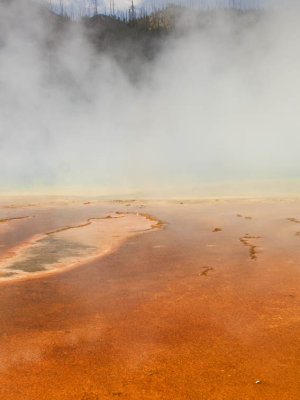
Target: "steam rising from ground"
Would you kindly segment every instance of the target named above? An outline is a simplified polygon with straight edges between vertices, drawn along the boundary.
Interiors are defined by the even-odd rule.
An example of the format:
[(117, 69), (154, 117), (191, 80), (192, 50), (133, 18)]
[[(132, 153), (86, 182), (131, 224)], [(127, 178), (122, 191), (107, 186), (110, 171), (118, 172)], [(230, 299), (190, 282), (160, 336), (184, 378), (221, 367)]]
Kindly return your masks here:
[(287, 186), (276, 188), (277, 182), (299, 182), (292, 190), (299, 191), (300, 156), (299, 116), (300, 88), (299, 6), (240, 17), (233, 13), (221, 11), (201, 19), (189, 12), (184, 13), (178, 22), (175, 32), (160, 40), (154, 57), (146, 58), (141, 49), (133, 50), (135, 43), (123, 41), (121, 46), (98, 53), (88, 39), (84, 28), (76, 22), (62, 28), (49, 14), (23, 1), (0, 4), (0, 185), (4, 192), (46, 192), (75, 193), (92, 192), (99, 195), (134, 194), (157, 197), (183, 195), (249, 194), (250, 180), (255, 188), (264, 188), (266, 181), (275, 182), (272, 192), (287, 190)]

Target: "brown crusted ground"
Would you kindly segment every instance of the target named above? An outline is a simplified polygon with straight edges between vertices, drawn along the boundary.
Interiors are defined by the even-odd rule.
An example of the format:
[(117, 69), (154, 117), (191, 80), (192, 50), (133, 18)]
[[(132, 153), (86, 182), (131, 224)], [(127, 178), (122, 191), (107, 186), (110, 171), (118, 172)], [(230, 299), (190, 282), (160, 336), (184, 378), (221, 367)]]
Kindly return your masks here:
[(20, 217), (14, 217), (2, 219), (0, 219), (0, 223), (5, 223), (16, 220), (20, 220), (30, 218), (30, 216), (24, 216)]
[[(131, 238), (115, 253), (82, 267), (61, 274), (39, 279), (2, 285), (0, 295), (1, 312), (0, 319), (0, 398), (4, 400), (53, 400), (99, 400), (114, 399), (147, 400), (299, 400), (300, 365), (299, 238), (296, 234), (297, 225), (288, 223), (287, 216), (297, 213), (299, 202), (218, 202), (184, 204), (146, 204), (147, 213), (167, 222), (166, 229)], [(247, 232), (249, 236), (263, 236), (263, 244), (256, 262), (252, 261), (238, 242)], [(51, 218), (64, 215), (65, 223), (71, 220), (67, 210), (52, 211)], [(211, 225), (225, 227), (221, 236), (211, 232)], [(249, 220), (235, 217), (238, 212), (254, 216)], [(73, 214), (81, 213), (80, 220), (87, 207), (78, 210), (72, 209)], [(105, 204), (102, 209), (112, 211), (114, 204)], [(49, 231), (50, 219), (43, 222)], [(131, 212), (135, 212), (139, 206), (132, 205)], [(39, 228), (39, 216), (33, 220)]]
[[(253, 244), (252, 240), (262, 239), (262, 237), (260, 236), (252, 236), (248, 234), (246, 234), (241, 238), (239, 239), (241, 243), (245, 246), (249, 248), (249, 255), (250, 259), (255, 260), (257, 260), (257, 246)], [(251, 243), (250, 241), (251, 239)]]
[(299, 220), (295, 218), (289, 218), (287, 219), (291, 222), (300, 223), (300, 220)]

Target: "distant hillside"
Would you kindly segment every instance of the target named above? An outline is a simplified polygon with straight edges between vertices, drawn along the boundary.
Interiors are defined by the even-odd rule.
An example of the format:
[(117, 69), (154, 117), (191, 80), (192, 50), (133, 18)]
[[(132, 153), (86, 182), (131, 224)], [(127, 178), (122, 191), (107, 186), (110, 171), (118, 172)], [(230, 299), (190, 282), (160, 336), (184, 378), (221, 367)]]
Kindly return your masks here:
[(89, 18), (84, 18), (79, 23), (83, 25), (84, 29), (89, 40), (99, 51), (105, 51), (115, 56), (124, 62), (129, 63), (138, 56), (148, 60), (154, 57), (155, 53), (160, 47), (162, 40), (169, 32), (162, 26), (151, 27), (151, 18), (141, 18), (126, 22), (110, 16), (100, 14)]
[(83, 20), (88, 28), (95, 31), (98, 34), (102, 34), (109, 31), (111, 32), (117, 30), (124, 30), (128, 29), (128, 24), (120, 20), (113, 17), (101, 14), (96, 15), (90, 18), (84, 18)]

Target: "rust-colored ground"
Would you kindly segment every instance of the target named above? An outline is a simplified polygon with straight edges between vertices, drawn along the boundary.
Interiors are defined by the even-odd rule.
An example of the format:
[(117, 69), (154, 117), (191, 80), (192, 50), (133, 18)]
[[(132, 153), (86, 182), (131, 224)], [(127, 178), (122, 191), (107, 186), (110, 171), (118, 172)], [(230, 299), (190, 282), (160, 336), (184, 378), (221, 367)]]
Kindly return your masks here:
[(69, 224), (78, 224), (90, 217), (116, 211), (142, 211), (168, 224), (164, 229), (129, 238), (116, 252), (78, 268), (55, 275), (18, 282), (1, 283), (0, 291), (0, 399), (93, 400), (100, 399), (157, 400), (298, 400), (300, 396), (300, 306), (299, 297), (300, 279), (299, 234), (299, 201), (237, 201), (233, 200), (179, 203), (149, 203), (131, 202), (66, 204), (58, 206), (29, 205), (26, 209), (6, 206), (0, 217), (4, 219), (35, 215), (30, 219), (10, 221), (14, 225), (0, 233), (1, 252), (35, 234), (50, 231)]

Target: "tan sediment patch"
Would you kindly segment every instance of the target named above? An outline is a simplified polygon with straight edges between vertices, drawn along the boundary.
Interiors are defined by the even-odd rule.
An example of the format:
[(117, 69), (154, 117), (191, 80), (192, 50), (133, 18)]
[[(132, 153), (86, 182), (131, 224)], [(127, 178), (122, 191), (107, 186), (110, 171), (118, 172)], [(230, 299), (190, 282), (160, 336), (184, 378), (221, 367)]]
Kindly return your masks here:
[(105, 217), (98, 217), (88, 218), (86, 222), (82, 224), (72, 226), (68, 226), (60, 228), (56, 230), (50, 231), (44, 234), (48, 236), (57, 233), (65, 231), (72, 229), (82, 228), (92, 224), (93, 221), (109, 219), (122, 218), (122, 216), (116, 216), (114, 217), (110, 215), (109, 215)]
[(5, 281), (30, 277), (62, 271), (81, 265), (111, 252), (119, 246), (128, 238), (154, 229), (162, 229), (163, 223), (146, 214), (117, 212), (112, 215), (108, 215), (104, 217), (96, 217), (88, 218), (85, 223), (67, 226), (55, 230), (32, 236), (30, 239), (6, 251), (0, 258), (0, 281)]
[(2, 234), (12, 230), (15, 228), (14, 223), (19, 223), (17, 222), (22, 221), (33, 217), (31, 216), (19, 216), (17, 217), (9, 217), (1, 219), (0, 220), (0, 233)]
[[(164, 227), (165, 225), (166, 224), (162, 221), (155, 218), (148, 214), (144, 213), (140, 213), (136, 214), (139, 215), (145, 218), (152, 223), (151, 224), (150, 228), (148, 228), (148, 230), (155, 229), (160, 229)], [(128, 212), (117, 212), (114, 214), (119, 215), (129, 215), (133, 213)]]
[(40, 205), (40, 203), (26, 203), (22, 204), (12, 204), (4, 205), (3, 208), (8, 209), (27, 208), (25, 207), (35, 207)]

